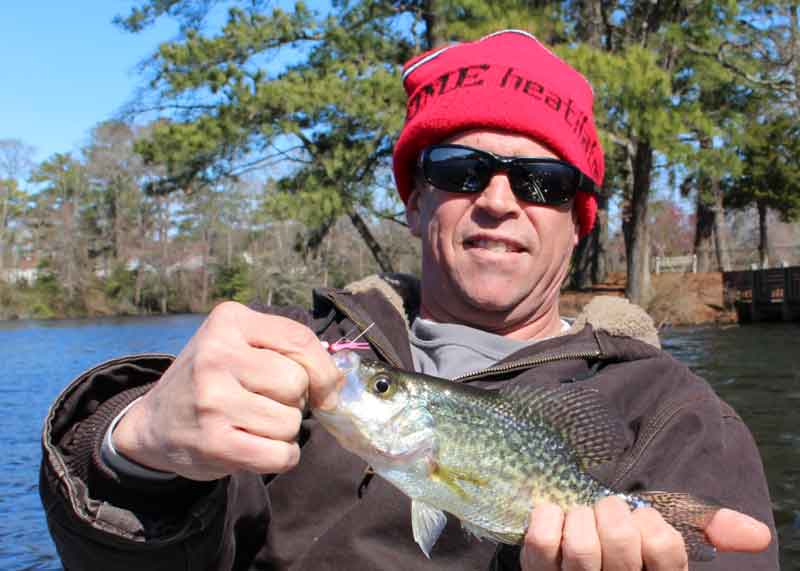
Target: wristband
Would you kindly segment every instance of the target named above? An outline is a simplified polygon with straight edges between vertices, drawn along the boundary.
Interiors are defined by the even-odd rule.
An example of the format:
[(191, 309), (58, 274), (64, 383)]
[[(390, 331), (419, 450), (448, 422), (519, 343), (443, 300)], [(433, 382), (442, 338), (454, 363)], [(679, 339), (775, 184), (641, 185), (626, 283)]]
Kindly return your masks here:
[(177, 474), (153, 469), (141, 465), (128, 459), (118, 452), (116, 450), (113, 444), (112, 434), (118, 423), (128, 411), (141, 397), (139, 397), (126, 406), (113, 420), (109, 426), (106, 432), (101, 445), (101, 458), (105, 465), (117, 474), (123, 476), (150, 481), (159, 481), (166, 482), (177, 478)]

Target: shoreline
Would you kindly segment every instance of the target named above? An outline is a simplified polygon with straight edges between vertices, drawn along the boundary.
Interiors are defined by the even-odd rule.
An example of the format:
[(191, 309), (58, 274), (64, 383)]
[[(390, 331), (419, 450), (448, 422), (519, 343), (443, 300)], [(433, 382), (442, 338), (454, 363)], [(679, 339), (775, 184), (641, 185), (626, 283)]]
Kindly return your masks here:
[[(728, 324), (737, 323), (736, 310), (724, 308), (722, 272), (705, 272), (701, 273), (664, 273), (657, 275), (651, 275), (651, 298), (644, 308), (652, 318), (658, 329), (670, 326), (710, 324)], [(605, 283), (596, 285), (587, 291), (561, 290), (560, 313), (568, 317), (576, 316), (593, 297), (604, 295), (625, 297), (626, 276), (623, 272), (610, 273)]]
[[(708, 272), (706, 273), (666, 273), (652, 276), (652, 298), (645, 308), (658, 328), (670, 326), (709, 324), (729, 324), (737, 322), (736, 312), (732, 309), (726, 309), (723, 304), (722, 272)], [(624, 272), (610, 273), (605, 283), (597, 285), (586, 291), (562, 290), (560, 294), (560, 313), (566, 317), (573, 317), (579, 314), (582, 309), (593, 297), (607, 295), (624, 297), (626, 280)], [(2, 323), (18, 323), (26, 321), (60, 321), (74, 319), (106, 319), (160, 317), (188, 315), (205, 315), (209, 312), (170, 312), (165, 314), (157, 313), (145, 313), (139, 314), (121, 313), (117, 314), (103, 313), (88, 314), (80, 316), (62, 316), (45, 318), (19, 317), (0, 319)]]

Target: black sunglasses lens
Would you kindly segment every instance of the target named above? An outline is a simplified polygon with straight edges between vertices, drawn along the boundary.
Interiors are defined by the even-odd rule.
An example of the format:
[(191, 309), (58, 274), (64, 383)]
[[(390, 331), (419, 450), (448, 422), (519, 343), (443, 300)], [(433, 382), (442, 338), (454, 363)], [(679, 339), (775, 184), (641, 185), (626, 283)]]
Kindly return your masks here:
[(566, 204), (574, 197), (581, 179), (579, 171), (567, 163), (545, 159), (495, 159), (490, 155), (479, 150), (456, 146), (435, 146), (428, 149), (423, 156), (423, 174), (428, 183), (441, 190), (459, 193), (472, 193), (484, 191), (497, 169), (507, 170), (512, 190), (517, 198), (533, 203), (552, 205)]
[(559, 163), (536, 162), (518, 163), (508, 171), (512, 188), (518, 197), (529, 202), (554, 205), (567, 203), (574, 197), (579, 181), (579, 175), (574, 169), (567, 165)]
[(424, 176), (429, 183), (440, 189), (451, 192), (473, 193), (483, 191), (491, 177), (492, 169), (488, 159), (478, 152), (463, 148), (445, 147), (435, 147), (428, 150), (423, 163)]

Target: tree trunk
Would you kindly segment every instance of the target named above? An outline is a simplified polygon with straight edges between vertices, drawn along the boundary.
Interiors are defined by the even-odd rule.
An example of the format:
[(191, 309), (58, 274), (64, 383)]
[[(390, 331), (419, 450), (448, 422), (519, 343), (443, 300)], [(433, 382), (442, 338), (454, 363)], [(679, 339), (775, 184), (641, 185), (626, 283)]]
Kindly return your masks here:
[(613, 51), (611, 43), (611, 28), (608, 24), (608, 17), (606, 7), (603, 0), (587, 0), (582, 4), (581, 19), (583, 26), (581, 41), (598, 50)]
[(4, 264), (6, 256), (6, 230), (8, 223), (10, 207), (10, 203), (12, 199), (12, 195), (15, 189), (15, 181), (8, 179), (4, 180), (0, 177), (0, 187), (2, 206), (0, 209), (0, 270), (4, 269)]
[(111, 224), (111, 234), (110, 238), (111, 244), (111, 258), (116, 261), (121, 251), (122, 237), (122, 208), (120, 203), (122, 199), (121, 196), (124, 182), (121, 177), (115, 177), (106, 191), (111, 192), (111, 202), (108, 214)]
[(711, 265), (711, 254), (714, 228), (713, 223), (714, 216), (712, 210), (703, 198), (704, 194), (698, 187), (696, 201), (696, 220), (694, 244), (694, 252), (697, 257), (697, 267), (699, 272), (706, 272), (710, 271)]
[(592, 284), (591, 275), (591, 269), (592, 251), (594, 248), (594, 233), (592, 232), (581, 239), (575, 249), (573, 256), (573, 261), (571, 287), (578, 290), (586, 290), (590, 289)]
[(647, 224), (650, 187), (652, 173), (653, 151), (651, 145), (647, 142), (639, 141), (636, 145), (636, 151), (633, 167), (633, 184), (631, 204), (630, 237), (627, 261), (627, 280), (626, 295), (631, 302), (644, 306), (649, 299), (650, 292), (649, 243), (649, 236)]
[(335, 241), (335, 233), (332, 228), (330, 234), (330, 239), (325, 241), (325, 245), (323, 255), (323, 287), (329, 287), (329, 282), (330, 252), (330, 248), (331, 242)]
[(571, 287), (580, 290), (589, 290), (592, 285), (605, 282), (607, 275), (605, 254), (608, 237), (608, 198), (604, 195), (598, 193), (597, 198), (598, 209), (595, 224), (591, 233), (581, 239), (577, 246), (573, 255), (573, 264), (571, 282)]
[(725, 272), (731, 270), (730, 256), (728, 247), (727, 230), (725, 222), (725, 214), (723, 202), (723, 194), (720, 183), (720, 177), (717, 175), (713, 175), (711, 181), (711, 190), (713, 195), (712, 218), (713, 232), (717, 266), (717, 271), (721, 271)]
[(76, 239), (74, 230), (75, 208), (74, 202), (67, 196), (64, 201), (63, 212), (63, 222), (61, 228), (61, 258), (59, 262), (59, 275), (63, 280), (64, 289), (68, 299), (72, 301), (77, 287), (75, 281), (74, 275), (75, 267), (73, 240)]
[(442, 8), (436, 0), (427, 0), (424, 4), (422, 17), (425, 24), (425, 35), (427, 46), (424, 48), (427, 50), (437, 48), (446, 44), (447, 40), (444, 34), (444, 30), (445, 24), (439, 16), (437, 11)]
[(354, 210), (350, 210), (348, 214), (352, 223), (361, 236), (367, 246), (371, 252), (382, 272), (387, 273), (392, 273), (395, 271), (391, 260), (384, 251), (379, 243), (375, 238), (367, 225), (361, 216)]
[(594, 248), (592, 254), (592, 280), (594, 284), (605, 283), (607, 276), (607, 260), (606, 256), (608, 240), (608, 197), (604, 194), (598, 193), (597, 199), (598, 203), (597, 216), (595, 226), (593, 230), (594, 240)]
[(602, 2), (598, 0), (590, 0), (587, 4), (586, 41), (589, 45), (595, 48), (600, 48), (602, 44), (601, 39), (604, 27)]
[(144, 276), (144, 273), (141, 261), (139, 267), (136, 271), (136, 275), (134, 289), (134, 299), (133, 297), (134, 306), (138, 308), (141, 312), (141, 295)]
[(168, 277), (167, 273), (168, 259), (168, 237), (169, 215), (169, 205), (168, 194), (159, 198), (160, 218), (159, 236), (160, 246), (160, 253), (159, 272), (161, 291), (160, 308), (161, 314), (166, 314), (168, 307)]
[(757, 205), (759, 221), (759, 263), (761, 268), (766, 268), (768, 265), (769, 250), (767, 226), (767, 216), (768, 210), (766, 204), (761, 201), (757, 201)]
[(792, 51), (790, 55), (793, 69), (796, 104), (800, 103), (800, 22), (798, 16), (800, 9), (800, 4), (792, 2), (789, 6), (790, 32), (791, 36), (791, 47)]
[(204, 240), (202, 260), (202, 267), (201, 271), (202, 279), (201, 304), (201, 311), (206, 311), (208, 306), (209, 288), (209, 282), (210, 274), (208, 271), (208, 266), (211, 248), (210, 245), (212, 237), (205, 233)]

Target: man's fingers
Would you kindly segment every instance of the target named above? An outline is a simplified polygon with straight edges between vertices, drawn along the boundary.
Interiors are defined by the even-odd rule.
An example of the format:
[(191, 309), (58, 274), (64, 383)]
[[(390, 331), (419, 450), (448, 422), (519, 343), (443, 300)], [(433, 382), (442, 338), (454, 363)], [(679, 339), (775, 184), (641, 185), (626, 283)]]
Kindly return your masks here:
[(233, 467), (246, 465), (247, 470), (263, 474), (275, 474), (285, 472), (296, 466), (300, 458), (300, 449), (298, 444), (262, 438), (244, 431), (237, 431), (230, 439), (230, 446), (224, 459)]
[(281, 403), (303, 409), (307, 398), (309, 379), (306, 370), (298, 363), (280, 354), (272, 352), (268, 356), (263, 349), (248, 348), (241, 350), (239, 362), (230, 365), (242, 386), (250, 392), (265, 396)]
[(594, 509), (589, 507), (577, 507), (570, 510), (565, 518), (562, 547), (562, 571), (597, 571), (601, 570), (602, 556), (601, 547), (595, 519)]
[(531, 513), (528, 528), (525, 536), (520, 561), (523, 571), (558, 571), (560, 567), (560, 553), (562, 534), (564, 522), (564, 513), (558, 506), (548, 503), (538, 505)]
[(294, 406), (288, 406), (264, 396), (241, 391), (231, 409), (235, 411), (236, 417), (231, 419), (232, 425), (254, 435), (289, 442), (295, 442), (302, 420), (302, 411)]
[(632, 513), (632, 517), (638, 527), (641, 537), (641, 548), (642, 560), (648, 571), (684, 571), (688, 569), (688, 559), (683, 539), (679, 532), (669, 525), (654, 508), (639, 508)]
[(217, 321), (220, 327), (233, 328), (240, 332), (244, 341), (252, 347), (274, 351), (296, 362), (305, 369), (308, 379), (310, 404), (314, 407), (329, 409), (335, 407), (337, 386), (342, 374), (335, 366), (330, 356), (309, 328), (288, 318), (260, 313), (235, 302), (226, 302), (216, 307), (209, 318), (209, 327), (217, 327)]
[(769, 528), (761, 522), (742, 513), (723, 508), (716, 513), (705, 530), (707, 536), (713, 545), (720, 551), (760, 552), (767, 548), (771, 540), (771, 533)]
[(640, 571), (642, 567), (641, 542), (641, 535), (627, 503), (619, 497), (612, 496), (601, 500), (595, 505), (595, 516), (598, 536), (600, 540), (603, 566), (603, 571)]

